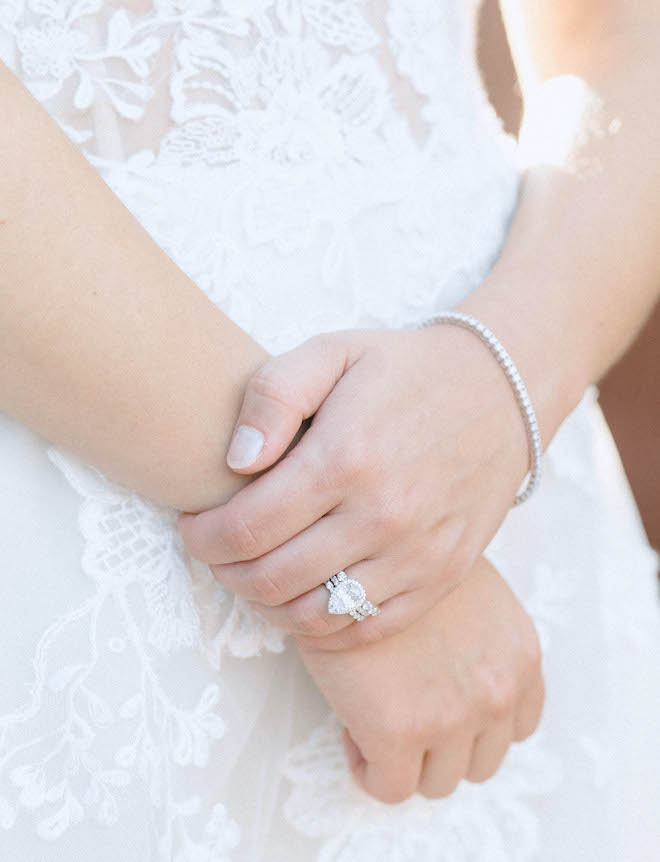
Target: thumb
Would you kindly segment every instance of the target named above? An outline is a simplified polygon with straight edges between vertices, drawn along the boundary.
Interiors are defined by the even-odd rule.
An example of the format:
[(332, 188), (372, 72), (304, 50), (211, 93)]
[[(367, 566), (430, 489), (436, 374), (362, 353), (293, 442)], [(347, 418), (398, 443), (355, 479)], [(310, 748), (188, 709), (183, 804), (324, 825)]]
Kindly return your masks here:
[(249, 381), (227, 455), (227, 464), (235, 473), (250, 474), (263, 470), (277, 461), (294, 439), (303, 421), (315, 413), (344, 373), (348, 363), (348, 349), (344, 340), (327, 336), (315, 336), (295, 349), (269, 360)]

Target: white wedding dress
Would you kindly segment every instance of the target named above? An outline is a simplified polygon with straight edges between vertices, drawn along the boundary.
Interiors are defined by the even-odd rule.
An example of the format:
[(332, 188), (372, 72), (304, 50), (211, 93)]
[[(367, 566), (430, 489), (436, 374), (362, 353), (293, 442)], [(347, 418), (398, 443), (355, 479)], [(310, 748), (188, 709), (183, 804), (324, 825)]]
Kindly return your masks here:
[[(448, 800), (413, 799), (391, 808), (356, 789), (345, 767), (338, 722), (316, 692), (289, 641), (215, 584), (207, 568), (187, 559), (174, 526), (175, 514), (120, 486), (0, 413), (0, 859), (4, 862), (590, 862), (653, 862), (660, 859), (660, 624), (655, 575), (656, 565), (592, 387), (550, 445), (541, 489), (527, 504), (511, 512), (487, 552), (533, 615), (543, 642), (548, 693), (541, 729), (530, 740), (511, 749), (498, 775), (483, 785), (462, 784)], [(316, 332), (352, 326), (405, 326), (455, 304), (482, 280), (501, 248), (516, 201), (519, 179), (514, 142), (503, 135), (482, 87), (475, 60), (475, 3), (464, 0), (103, 0), (0, 0), (0, 57), (10, 65), (162, 247), (228, 315), (274, 353), (288, 349)]]

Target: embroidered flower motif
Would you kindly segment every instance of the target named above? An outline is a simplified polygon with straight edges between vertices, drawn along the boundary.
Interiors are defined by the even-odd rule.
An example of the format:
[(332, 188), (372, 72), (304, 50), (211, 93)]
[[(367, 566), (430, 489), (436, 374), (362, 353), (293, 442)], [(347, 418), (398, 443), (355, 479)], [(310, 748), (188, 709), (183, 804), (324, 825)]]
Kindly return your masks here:
[[(199, 803), (175, 801), (173, 770), (192, 766), (202, 770), (208, 765), (210, 747), (225, 734), (225, 726), (217, 710), (221, 695), (219, 684), (209, 683), (191, 704), (160, 682), (159, 662), (195, 648), (218, 667), (223, 654), (255, 655), (262, 646), (281, 652), (281, 634), (269, 639), (268, 625), (259, 617), (250, 628), (254, 613), (247, 606), (233, 607), (204, 566), (190, 567), (174, 524), (175, 512), (147, 502), (131, 491), (112, 484), (96, 470), (51, 447), (49, 456), (84, 499), (78, 522), (86, 542), (82, 565), (93, 589), (79, 605), (57, 620), (42, 636), (35, 659), (35, 680), (28, 700), (18, 711), (0, 718), (0, 826), (11, 829), (19, 816), (34, 818), (36, 833), (45, 840), (55, 840), (90, 817), (106, 827), (116, 823), (123, 807), (122, 791), (137, 781), (145, 785), (154, 807), (163, 817), (163, 861), (171, 859), (175, 845), (180, 859), (220, 862), (237, 841), (237, 827), (220, 805), (210, 810), (202, 840), (193, 839), (184, 821), (193, 815), (204, 823), (204, 813)], [(52, 730), (47, 735), (39, 731), (46, 710), (52, 717)], [(213, 614), (206, 608), (200, 620), (196, 599), (205, 599)], [(65, 661), (72, 643), (77, 645), (74, 661)], [(9, 788), (14, 787), (15, 804), (8, 803)], [(110, 689), (105, 682), (107, 677), (115, 681)], [(218, 609), (224, 605), (226, 622)], [(194, 569), (197, 585), (190, 579)]]
[[(339, 160), (348, 155), (366, 155), (366, 151), (353, 152), (353, 145), (359, 146), (359, 134), (362, 129), (374, 130), (382, 119), (386, 104), (386, 94), (383, 80), (371, 57), (342, 58), (332, 65), (328, 51), (315, 41), (281, 38), (265, 40), (252, 55), (228, 65), (217, 63), (224, 50), (219, 40), (210, 36), (202, 41), (187, 40), (180, 45), (178, 53), (181, 69), (176, 78), (173, 116), (180, 123), (202, 114), (214, 113), (220, 117), (215, 126), (219, 138), (232, 149), (226, 158), (252, 162), (265, 158), (281, 163), (298, 163), (313, 160)], [(203, 103), (194, 98), (196, 93), (205, 94)], [(215, 101), (209, 105), (208, 93), (215, 93)]]
[(65, 81), (75, 75), (78, 79), (73, 99), (73, 106), (80, 111), (86, 111), (100, 92), (121, 116), (136, 120), (142, 115), (144, 108), (140, 103), (148, 100), (152, 94), (150, 87), (129, 78), (116, 77), (105, 72), (105, 63), (120, 59), (137, 78), (145, 78), (150, 71), (149, 60), (160, 48), (159, 38), (141, 33), (141, 27), (132, 24), (125, 10), (117, 10), (108, 20), (105, 44), (94, 46), (80, 21), (101, 9), (101, 0), (79, 0), (73, 3), (57, 3), (50, 0), (32, 0), (30, 7), (44, 16), (38, 25), (28, 25), (16, 31), (16, 46), (21, 54), (23, 71), (28, 85), (37, 98), (48, 99), (60, 92)]
[(82, 32), (70, 29), (55, 21), (46, 21), (42, 28), (28, 27), (22, 31), (17, 41), (18, 47), (23, 56), (23, 67), (26, 75), (32, 78), (44, 78), (51, 77), (57, 80), (64, 80), (74, 73), (77, 66), (76, 57), (87, 48), (88, 39)]

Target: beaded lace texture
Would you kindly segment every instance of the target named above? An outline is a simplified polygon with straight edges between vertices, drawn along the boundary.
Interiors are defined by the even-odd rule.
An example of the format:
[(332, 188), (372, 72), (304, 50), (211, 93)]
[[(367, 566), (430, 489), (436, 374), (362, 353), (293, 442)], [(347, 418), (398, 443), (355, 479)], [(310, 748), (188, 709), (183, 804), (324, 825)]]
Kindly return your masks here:
[[(394, 809), (369, 798), (352, 783), (343, 756), (340, 725), (313, 687), (289, 641), (215, 583), (208, 569), (187, 557), (174, 526), (177, 512), (159, 507), (0, 414), (0, 536), (2, 543), (0, 694), (0, 858), (62, 862), (80, 859), (114, 862), (551, 862), (572, 858), (645, 862), (660, 855), (660, 842), (649, 827), (631, 843), (632, 824), (655, 823), (657, 799), (658, 628), (652, 572), (658, 561), (648, 545), (592, 388), (549, 446), (543, 484), (527, 505), (511, 512), (487, 552), (536, 620), (543, 642), (549, 698), (539, 734), (511, 750), (500, 772), (484, 785), (463, 784), (449, 800), (411, 799)], [(468, 0), (150, 0), (0, 0), (0, 54), (163, 249), (221, 309), (274, 354), (318, 332), (357, 326), (408, 326), (454, 305), (482, 280), (502, 246), (520, 186), (514, 142), (503, 134), (483, 90), (475, 59), (475, 3)]]

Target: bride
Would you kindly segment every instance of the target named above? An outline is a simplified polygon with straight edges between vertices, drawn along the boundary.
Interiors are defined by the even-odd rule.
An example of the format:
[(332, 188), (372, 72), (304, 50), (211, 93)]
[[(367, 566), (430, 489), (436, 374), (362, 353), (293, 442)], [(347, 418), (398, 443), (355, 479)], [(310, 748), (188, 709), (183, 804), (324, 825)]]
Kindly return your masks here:
[(645, 862), (658, 857), (660, 667), (657, 558), (647, 542), (593, 385), (633, 340), (659, 293), (660, 107), (651, 88), (660, 71), (660, 13), (652, 0), (511, 0), (501, 3), (527, 107), (520, 148), (503, 135), (485, 96), (475, 61), (475, 1), (392, 0), (0, 0), (0, 529), (2, 552), (0, 736), (0, 847), (2, 860), (147, 862), (304, 862), (564, 862)]

